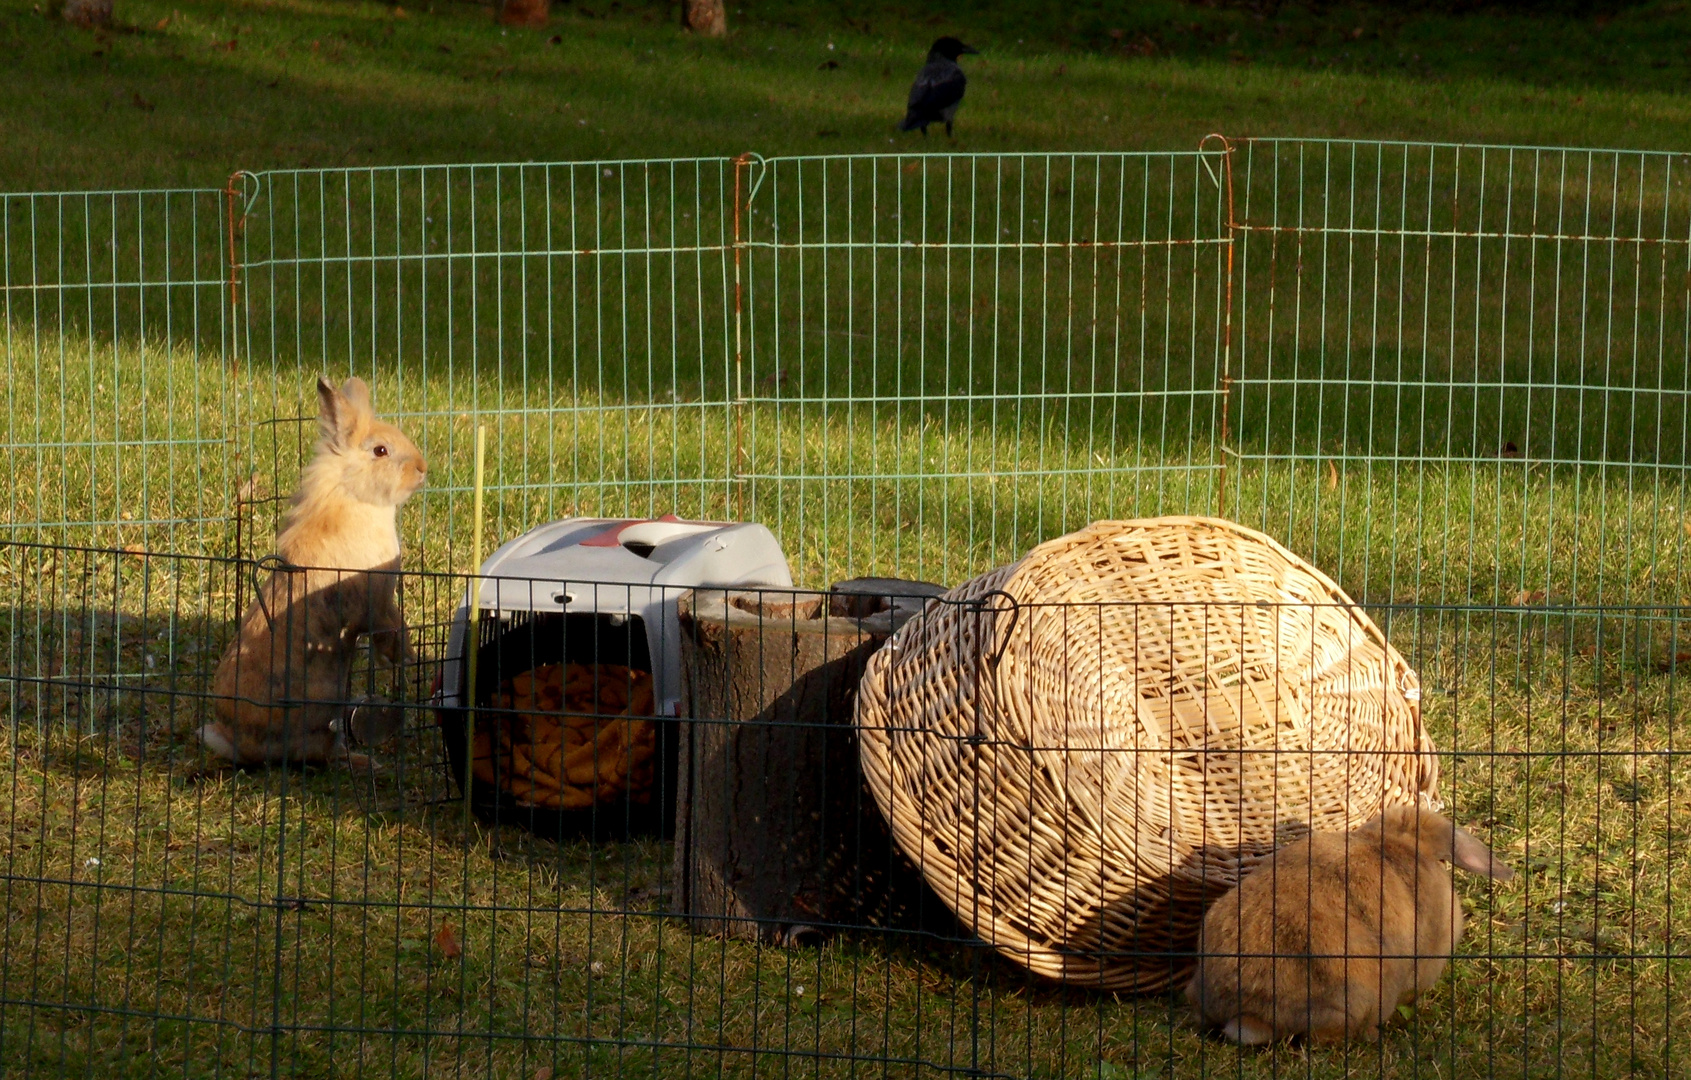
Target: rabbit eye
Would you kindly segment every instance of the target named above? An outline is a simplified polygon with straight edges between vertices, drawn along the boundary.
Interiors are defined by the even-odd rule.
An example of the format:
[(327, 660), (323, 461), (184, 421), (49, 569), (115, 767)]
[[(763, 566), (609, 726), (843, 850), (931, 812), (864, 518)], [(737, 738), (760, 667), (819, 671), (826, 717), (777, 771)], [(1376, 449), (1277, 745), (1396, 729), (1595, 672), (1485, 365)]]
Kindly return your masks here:
[(388, 456), (389, 451), (385, 445), (379, 444), (373, 447), (374, 455), (379, 458)]

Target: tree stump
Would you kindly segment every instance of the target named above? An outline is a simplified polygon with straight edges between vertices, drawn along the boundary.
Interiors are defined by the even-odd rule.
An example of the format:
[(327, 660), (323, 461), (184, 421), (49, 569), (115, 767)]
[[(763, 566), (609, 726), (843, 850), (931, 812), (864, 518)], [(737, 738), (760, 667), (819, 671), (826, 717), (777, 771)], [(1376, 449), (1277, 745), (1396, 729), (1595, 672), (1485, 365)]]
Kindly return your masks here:
[(683, 28), (707, 37), (724, 37), (727, 33), (726, 7), (724, 0), (682, 0)]
[(535, 27), (543, 26), (548, 22), (552, 0), (499, 0), (496, 7), (498, 21), (505, 25)]
[(66, 0), (63, 6), (63, 16), (66, 21), (83, 28), (102, 28), (111, 26), (113, 17), (113, 0)]
[(818, 942), (836, 925), (914, 925), (948, 911), (897, 849), (859, 770), (853, 715), (858, 683), (869, 657), (903, 621), (921, 610), (922, 598), (943, 592), (941, 585), (862, 578), (825, 593), (695, 591), (679, 602), (684, 693), (675, 852), (679, 912), (694, 919), (696, 929), (729, 937), (790, 945)]

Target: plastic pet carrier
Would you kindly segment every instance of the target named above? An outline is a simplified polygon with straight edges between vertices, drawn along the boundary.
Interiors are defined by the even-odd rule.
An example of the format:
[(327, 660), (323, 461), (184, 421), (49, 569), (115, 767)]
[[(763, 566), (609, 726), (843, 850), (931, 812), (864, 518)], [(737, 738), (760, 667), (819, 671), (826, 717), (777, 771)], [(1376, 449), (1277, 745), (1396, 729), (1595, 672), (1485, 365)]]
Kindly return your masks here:
[(466, 639), (470, 630), (468, 589), (450, 629), (438, 713), (456, 786), (466, 782), (466, 742), (471, 743), (471, 804), (483, 820), (517, 823), (545, 836), (608, 838), (673, 834), (677, 722), (683, 693), (677, 603), (690, 588), (791, 588), (792, 580), (784, 554), (769, 529), (757, 524), (684, 521), (671, 516), (653, 520), (570, 518), (541, 526), (499, 548), (482, 564), (473, 687)]

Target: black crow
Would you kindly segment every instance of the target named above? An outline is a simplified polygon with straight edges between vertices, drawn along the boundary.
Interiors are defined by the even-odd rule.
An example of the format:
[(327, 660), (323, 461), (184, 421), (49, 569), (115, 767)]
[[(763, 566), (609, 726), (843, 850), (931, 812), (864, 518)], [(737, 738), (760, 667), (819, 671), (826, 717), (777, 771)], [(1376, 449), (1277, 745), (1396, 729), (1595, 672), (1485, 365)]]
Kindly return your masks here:
[(947, 35), (937, 40), (930, 49), (926, 63), (911, 88), (907, 113), (900, 125), (900, 131), (920, 129), (925, 137), (929, 123), (943, 122), (948, 136), (952, 135), (952, 120), (966, 90), (966, 76), (956, 61), (961, 54), (978, 55), (978, 51)]

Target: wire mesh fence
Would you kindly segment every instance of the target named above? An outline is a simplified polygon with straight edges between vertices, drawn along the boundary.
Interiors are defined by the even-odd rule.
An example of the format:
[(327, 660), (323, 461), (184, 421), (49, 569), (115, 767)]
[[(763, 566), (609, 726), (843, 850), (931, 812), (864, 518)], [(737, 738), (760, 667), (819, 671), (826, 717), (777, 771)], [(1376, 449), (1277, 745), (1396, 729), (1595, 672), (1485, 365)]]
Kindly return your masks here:
[(226, 294), (231, 264), (223, 241), (227, 198), (214, 190), (13, 195), (0, 198), (4, 237), (6, 427), (4, 497), (8, 532), (73, 539), (142, 529), (166, 549), (215, 550), (220, 524), (229, 517), (230, 461), (226, 448), (235, 391), (224, 359), (232, 344), (235, 320)]
[[(1680, 835), (1691, 408), (1691, 201), (1683, 156), (1583, 150), (1213, 138), (1195, 153), (744, 158), (238, 174), (221, 190), (5, 197), (6, 427), (0, 457), (0, 584), (5, 587), (6, 920), (0, 958), (0, 1050), (28, 1076), (87, 1072), (452, 1075), (1191, 1075), (1233, 1073), (1677, 1076), (1688, 950), (1674, 914)], [(1288, 806), (1380, 749), (1217, 734), (1246, 714), (1220, 690), (1182, 727), (1086, 730), (1103, 626), (1169, 626), (1154, 604), (910, 603), (880, 608), (805, 590), (656, 591), (692, 621), (642, 625), (627, 586), (582, 581), (592, 600), (558, 602), (559, 581), (506, 578), (471, 633), (471, 452), (478, 424), (490, 432), (486, 531), (499, 542), (559, 517), (683, 518), (766, 523), (801, 583), (880, 575), (957, 584), (1097, 518), (1222, 513), (1274, 537), (1342, 585), (1414, 671), (1442, 809), (1517, 871), (1512, 881), (1455, 875), (1469, 930), (1443, 979), (1372, 1042), (1242, 1052), (1199, 1030), (1180, 995), (1197, 941), (1151, 939), (1157, 905), (1120, 883), (1182, 831), (1172, 792), (1121, 777), (1157, 761), (1223, 789), (1256, 759)], [(271, 565), (261, 563), (315, 441), (312, 381), (356, 372), (429, 459), (428, 486), (400, 512), (402, 605), (415, 653), (396, 665), (361, 643), (339, 708), (393, 703), (363, 764), (227, 770), (193, 736), (216, 717), (215, 669)], [(954, 689), (1000, 678), (996, 708), (941, 710), (963, 728), (897, 722), (892, 741), (925, 740), (932, 770), (987, 757), (1011, 771), (955, 791), (918, 770), (913, 821), (981, 828), (916, 846), (865, 772), (856, 678), (901, 621), (901, 643), (946, 620)], [(1071, 919), (1058, 954), (1164, 965), (1166, 986), (1138, 993), (1044, 975), (1013, 947)], [(1214, 867), (1247, 867), (1319, 818), (1271, 813), (1267, 842), (1210, 820), (1183, 918), (1222, 891)], [(1040, 901), (999, 895), (993, 923), (970, 891), (1028, 878), (1030, 851), (994, 845), (1032, 821), (1105, 869), (1062, 863)], [(1260, 616), (1250, 605), (1193, 603), (1181, 617), (1211, 636)], [(995, 675), (982, 665), (1041, 636), (1053, 665)], [(1225, 649), (1186, 657), (1205, 685), (1236, 686)], [(1287, 641), (1330, 604), (1276, 606)], [(979, 725), (1033, 713), (1060, 719), (1040, 736)], [(1004, 779), (1093, 776), (1093, 795)], [(684, 647), (685, 689), (665, 691), (658, 673)], [(966, 890), (934, 874), (948, 863), (970, 866)]]
[(1687, 314), (1690, 223), (1684, 155), (1575, 150), (1262, 140), (1242, 144), (1234, 164), (1238, 297), (1236, 446), (1244, 476), (1235, 496), (1235, 515), (1293, 541), (1361, 595), (1446, 602), (1503, 603), (1517, 596), (1585, 603), (1678, 603), (1687, 596), (1682, 567), (1688, 409)]
[[(1013, 927), (1038, 923), (1033, 895), (1014, 891), (1030, 867), (1002, 845), (1029, 812), (1059, 832), (1076, 865), (1053, 878), (1076, 912), (1100, 903), (1129, 929), (1100, 941), (1078, 926), (1069, 959), (1146, 965), (1184, 980), (1195, 944), (1158, 933), (1167, 915), (1139, 910), (1111, 879), (1081, 872), (1092, 847), (1145, 867), (1166, 837), (1121, 832), (1138, 802), (1174, 792), (1120, 789), (1120, 773), (1170, 759), (1169, 747), (1014, 739), (1009, 732), (894, 725), (890, 734), (948, 756), (992, 752), (1015, 777), (1041, 755), (1067, 756), (1073, 776), (1100, 769), (1106, 816), (1040, 801), (1039, 792), (929, 791), (899, 809), (973, 864), (966, 880), (999, 893), (990, 918), (938, 885), (935, 867), (895, 845), (861, 774), (850, 713), (802, 707), (789, 693), (796, 674), (810, 674), (818, 702), (846, 693), (880, 638), (864, 619), (820, 617), (790, 590), (756, 593), (745, 632), (773, 647), (815, 622), (834, 665), (799, 673), (790, 653), (755, 665), (749, 708), (729, 695), (658, 747), (642, 802), (629, 787), (575, 815), (547, 813), (543, 754), (482, 753), (474, 820), (461, 802), (463, 711), (430, 696), (450, 656), (447, 612), (466, 595), (462, 576), (408, 575), (407, 608), (419, 630), (404, 724), (370, 767), (228, 771), (207, 761), (189, 735), (214, 712), (205, 687), (233, 620), (233, 581), (251, 567), (225, 560), (9, 544), (4, 557), (15, 605), (8, 614), (6, 937), (0, 1041), (21, 1075), (59, 1075), (117, 1066), (131, 1071), (527, 1075), (544, 1066), (560, 1074), (946, 1073), (1034, 1076), (1428, 1069), (1459, 1075), (1676, 1075), (1688, 958), (1672, 898), (1684, 866), (1680, 681), (1671, 652), (1687, 635), (1678, 611), (1375, 609), (1381, 625), (1416, 667), (1457, 666), (1463, 678), (1423, 702), (1444, 808), (1519, 871), (1514, 881), (1458, 880), (1469, 932), (1446, 977), (1377, 1043), (1243, 1054), (1198, 1032), (1177, 993), (1122, 994), (1054, 983), (1018, 963)], [(607, 683), (640, 678), (626, 628), (546, 635), (523, 609), (488, 612), (476, 724), (496, 746), (544, 744), (539, 723), (608, 727)], [(1374, 753), (1340, 745), (1282, 746), (1257, 744), (1293, 810), (1267, 827), (1282, 843), (1307, 829), (1317, 803), (1301, 779), (1355, 772), (1344, 798), (1361, 802)], [(1160, 625), (1154, 605), (1060, 605), (1022, 610), (1000, 645), (1059, 635), (1077, 672), (1097, 650), (1099, 620)], [(620, 662), (597, 670), (593, 701), (544, 698), (548, 668)], [(1217, 604), (1198, 615), (1214, 633), (1259, 611)], [(728, 674), (692, 656), (693, 696)], [(948, 635), (966, 646), (980, 612), (962, 609)], [(1027, 673), (1012, 680), (1027, 702), (1054, 692)], [(1240, 846), (1212, 826), (1211, 867)], [(1319, 617), (1304, 606), (1275, 613), (1289, 627)], [(1215, 733), (1214, 754), (1240, 759), (1238, 746)], [(733, 890), (721, 891), (721, 866), (738, 867)], [(1055, 693), (1097, 693), (1083, 677)]]

